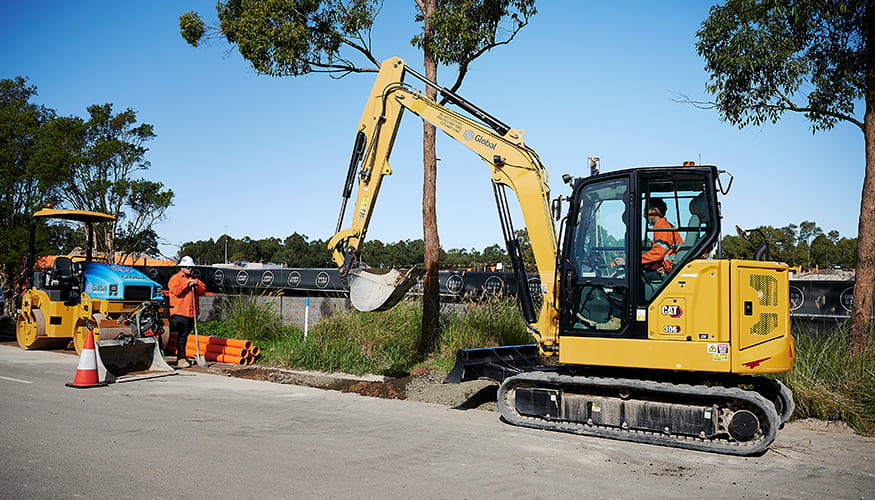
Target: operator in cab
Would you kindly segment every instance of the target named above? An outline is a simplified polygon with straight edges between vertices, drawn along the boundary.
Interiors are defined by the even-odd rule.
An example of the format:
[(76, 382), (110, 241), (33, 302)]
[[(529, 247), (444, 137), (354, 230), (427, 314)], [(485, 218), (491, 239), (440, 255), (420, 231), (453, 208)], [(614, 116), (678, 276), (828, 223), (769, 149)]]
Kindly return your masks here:
[(170, 296), (170, 324), (171, 332), (177, 333), (177, 368), (187, 368), (191, 365), (186, 356), (186, 345), (188, 336), (194, 326), (198, 309), (196, 300), (206, 292), (205, 284), (191, 273), (195, 261), (189, 256), (184, 256), (179, 263), (180, 270), (170, 278), (168, 285)]
[(642, 265), (645, 275), (656, 278), (671, 272), (674, 258), (683, 240), (677, 231), (662, 231), (658, 229), (672, 229), (676, 228), (665, 217), (667, 210), (667, 204), (660, 198), (649, 198), (645, 205), (644, 216), (647, 220), (647, 224), (654, 229), (650, 234), (652, 245), (650, 249), (642, 254), (641, 259)]

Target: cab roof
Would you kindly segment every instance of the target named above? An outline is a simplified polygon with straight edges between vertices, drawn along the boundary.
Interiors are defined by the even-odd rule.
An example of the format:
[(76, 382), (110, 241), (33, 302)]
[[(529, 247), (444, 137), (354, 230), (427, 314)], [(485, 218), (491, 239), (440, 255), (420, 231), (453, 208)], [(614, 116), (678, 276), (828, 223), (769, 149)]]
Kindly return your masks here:
[(32, 214), (35, 217), (54, 218), (78, 221), (89, 223), (111, 221), (117, 220), (115, 216), (102, 213), (80, 210), (65, 210), (48, 208), (44, 208)]

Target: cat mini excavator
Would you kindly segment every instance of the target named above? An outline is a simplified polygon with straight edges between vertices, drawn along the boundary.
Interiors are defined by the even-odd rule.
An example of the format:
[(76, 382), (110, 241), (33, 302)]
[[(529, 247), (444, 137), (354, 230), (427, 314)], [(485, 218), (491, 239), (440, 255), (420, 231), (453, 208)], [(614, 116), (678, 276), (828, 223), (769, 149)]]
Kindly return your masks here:
[[(489, 167), (503, 232), (516, 277), (520, 310), (535, 340), (535, 345), (462, 350), (448, 382), (487, 377), (499, 381), (498, 404), (502, 417), (513, 425), (736, 455), (750, 455), (765, 451), (793, 410), (793, 395), (782, 383), (762, 375), (791, 370), (795, 345), (789, 330), (788, 267), (780, 262), (707, 259), (720, 235), (717, 193), (726, 194), (721, 175), (715, 166), (678, 166), (635, 168), (579, 178), (563, 176), (572, 193), (551, 201), (546, 171), (537, 154), (524, 143), (522, 130), (511, 128), (463, 98), (418, 74), (397, 57), (383, 62), (360, 122), (345, 184), (337, 232), (328, 245), (348, 285), (352, 304), (359, 310), (373, 311), (391, 308), (421, 276), (421, 270), (373, 270), (361, 262), (360, 250), (383, 178), (392, 173), (388, 160), (403, 111), (412, 111), (476, 153)], [(534, 300), (527, 283), (523, 258), (510, 219), (505, 189), (514, 191), (525, 220), (540, 280), (539, 300)], [(471, 117), (451, 110), (404, 82), (405, 75), (415, 78)], [(350, 228), (340, 229), (357, 178), (359, 184)], [(655, 246), (663, 246), (660, 270), (642, 263)], [(649, 225), (646, 210), (662, 204), (666, 222)]]
[[(161, 312), (163, 305), (162, 287), (135, 268), (98, 261), (93, 257), (93, 224), (116, 220), (114, 216), (97, 212), (43, 208), (33, 214), (26, 266), (27, 285), (20, 298), (16, 329), (18, 343), (23, 349), (62, 348), (72, 344), (78, 353), (82, 351), (87, 336), (93, 336), (99, 381), (112, 383), (173, 374), (174, 370), (166, 363), (160, 351), (158, 337), (167, 336)], [(37, 269), (34, 242), (39, 220), (58, 219), (84, 223), (87, 233), (86, 255), (79, 257), (57, 256), (49, 269)]]

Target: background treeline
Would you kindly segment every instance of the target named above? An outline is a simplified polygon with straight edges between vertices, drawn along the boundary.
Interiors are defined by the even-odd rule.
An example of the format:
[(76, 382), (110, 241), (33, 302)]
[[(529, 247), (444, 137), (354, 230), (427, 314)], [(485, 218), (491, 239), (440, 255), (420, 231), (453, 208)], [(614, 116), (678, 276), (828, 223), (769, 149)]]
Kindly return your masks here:
[[(284, 239), (270, 238), (256, 240), (246, 237), (239, 239), (224, 235), (216, 239), (187, 242), (180, 247), (180, 255), (190, 255), (200, 266), (226, 262), (226, 245), (227, 243), (227, 262), (254, 262), (282, 264), (288, 267), (303, 268), (334, 267), (326, 240), (318, 239), (311, 240), (305, 235), (294, 233)], [(408, 266), (423, 265), (424, 245), (422, 238), (388, 243), (377, 240), (366, 241), (362, 248), (362, 257), (365, 263), (373, 267)], [(507, 253), (502, 246), (495, 244), (487, 247), (480, 251), (473, 249), (459, 249), (441, 250), (440, 262), (443, 268), (481, 270), (488, 269), (498, 263), (508, 263)]]
[[(798, 266), (804, 269), (834, 267), (851, 268), (855, 266), (857, 251), (857, 238), (841, 237), (838, 231), (833, 230), (825, 232), (813, 221), (803, 221), (798, 225), (792, 224), (779, 228), (764, 225), (758, 228), (765, 236), (770, 245), (771, 260), (784, 262), (791, 266)], [(723, 241), (723, 258), (752, 258), (757, 247), (762, 241), (762, 236), (755, 231), (750, 233), (749, 242), (739, 236), (724, 236)]]
[[(334, 266), (325, 240), (311, 240), (305, 235), (294, 233), (284, 239), (270, 238), (256, 240), (246, 237), (239, 239), (224, 235), (214, 240), (188, 242), (181, 246), (180, 255), (189, 255), (201, 266), (224, 262), (227, 243), (227, 262), (256, 262), (282, 264), (288, 267), (311, 268)], [(853, 268), (856, 257), (857, 239), (841, 237), (836, 230), (825, 232), (814, 222), (804, 221), (797, 225), (792, 224), (779, 228), (764, 225), (758, 228), (771, 244), (771, 259), (807, 269), (812, 268), (840, 267)], [(423, 261), (423, 240), (417, 239), (387, 243), (377, 240), (365, 241), (362, 251), (363, 260), (372, 267), (384, 267), (422, 265)], [(492, 270), (497, 263), (510, 264), (504, 245), (494, 244), (481, 250), (453, 248), (440, 253), (441, 269)], [(749, 241), (734, 235), (725, 236), (722, 241), (724, 258), (751, 259), (762, 238), (757, 231), (751, 231)], [(535, 271), (532, 249), (525, 229), (517, 231), (529, 271)]]

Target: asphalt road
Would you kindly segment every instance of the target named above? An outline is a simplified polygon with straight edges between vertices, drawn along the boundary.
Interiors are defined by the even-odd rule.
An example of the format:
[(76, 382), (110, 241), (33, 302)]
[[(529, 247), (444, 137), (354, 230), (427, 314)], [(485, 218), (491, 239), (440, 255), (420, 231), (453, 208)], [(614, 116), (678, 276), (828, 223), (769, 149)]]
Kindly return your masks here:
[(875, 494), (875, 440), (848, 434), (817, 432), (792, 423), (780, 433), (772, 448), (761, 457), (743, 458), (574, 436), (514, 427), (502, 423), (495, 412), (456, 410), (434, 404), (368, 398), (352, 394), (188, 372), (176, 376), (117, 384), (103, 388), (77, 389), (64, 387), (75, 375), (78, 358), (61, 353), (24, 351), (12, 346), (0, 346), (0, 420), (0, 498), (520, 498), (699, 498), (872, 498)]

